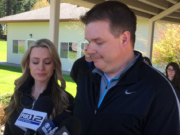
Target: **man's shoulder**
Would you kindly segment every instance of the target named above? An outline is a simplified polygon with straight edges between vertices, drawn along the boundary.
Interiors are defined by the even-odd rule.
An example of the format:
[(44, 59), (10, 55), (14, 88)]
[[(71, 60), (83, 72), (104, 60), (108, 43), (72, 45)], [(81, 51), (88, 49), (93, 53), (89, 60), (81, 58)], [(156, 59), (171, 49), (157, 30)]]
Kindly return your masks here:
[(149, 80), (149, 81), (154, 82), (158, 84), (162, 82), (166, 82), (167, 84), (168, 80), (164, 74), (155, 68), (151, 66), (147, 65), (149, 64), (143, 63), (143, 66), (141, 68), (141, 72), (140, 70), (141, 75), (142, 75)]
[(82, 63), (86, 62), (84, 56), (80, 58), (79, 58), (76, 60), (75, 61), (73, 64), (73, 67), (81, 66), (82, 64)]
[(76, 60), (77, 62), (81, 61), (85, 61), (85, 56), (83, 56), (81, 57)]
[(80, 80), (81, 83), (84, 84), (91, 84), (93, 82), (97, 82), (98, 81), (99, 82), (101, 78), (101, 76), (97, 73), (93, 73), (92, 71), (94, 70), (92, 69), (88, 71), (84, 74), (82, 76)]
[(141, 69), (140, 74), (141, 74), (140, 76), (144, 79), (146, 84), (148, 85), (146, 86), (150, 85), (152, 86), (153, 84), (154, 88), (156, 88), (156, 92), (165, 93), (163, 94), (168, 93), (174, 93), (175, 90), (171, 83), (165, 75), (161, 72), (155, 68), (146, 64), (144, 64)]

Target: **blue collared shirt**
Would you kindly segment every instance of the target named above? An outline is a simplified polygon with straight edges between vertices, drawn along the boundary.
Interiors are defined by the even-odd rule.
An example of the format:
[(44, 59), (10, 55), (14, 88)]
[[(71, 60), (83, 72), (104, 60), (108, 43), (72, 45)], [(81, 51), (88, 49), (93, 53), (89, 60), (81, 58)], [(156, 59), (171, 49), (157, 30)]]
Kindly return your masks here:
[(111, 88), (117, 84), (118, 82), (118, 78), (123, 74), (121, 73), (125, 73), (133, 64), (134, 66), (134, 64), (137, 60), (140, 55), (141, 54), (135, 53), (135, 58), (127, 65), (125, 69), (120, 72), (117, 76), (111, 79), (107, 77), (107, 76), (104, 72), (97, 68), (96, 68), (91, 72), (93, 73), (97, 73), (102, 76), (101, 78), (100, 93), (98, 105), (98, 109), (99, 108), (106, 94), (109, 90)]

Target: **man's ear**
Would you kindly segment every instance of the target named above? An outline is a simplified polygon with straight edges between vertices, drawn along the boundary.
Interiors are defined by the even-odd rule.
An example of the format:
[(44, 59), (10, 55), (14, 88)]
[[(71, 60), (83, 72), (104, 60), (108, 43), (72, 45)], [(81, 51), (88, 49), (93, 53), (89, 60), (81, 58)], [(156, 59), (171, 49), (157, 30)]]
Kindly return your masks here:
[(122, 40), (123, 48), (126, 48), (129, 43), (130, 43), (130, 39), (131, 35), (129, 31), (124, 31), (126, 32), (123, 32), (122, 36)]

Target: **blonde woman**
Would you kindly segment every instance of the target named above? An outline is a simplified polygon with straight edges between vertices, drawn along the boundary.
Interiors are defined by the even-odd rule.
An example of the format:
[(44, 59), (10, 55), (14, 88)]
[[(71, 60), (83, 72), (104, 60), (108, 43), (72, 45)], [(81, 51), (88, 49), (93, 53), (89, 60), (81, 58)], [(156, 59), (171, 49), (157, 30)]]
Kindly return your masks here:
[[(70, 94), (65, 91), (65, 87), (66, 87), (64, 78), (63, 77), (61, 67), (61, 62), (56, 49), (54, 45), (50, 40), (46, 39), (40, 39), (32, 44), (28, 50), (27, 50), (22, 59), (21, 64), (23, 72), (22, 76), (16, 80), (15, 81), (15, 89), (10, 103), (8, 107), (5, 108), (5, 112), (6, 120), (5, 130), (4, 134), (16, 134), (20, 135), (25, 133), (23, 130), (14, 125), (14, 124), (22, 110), (25, 108), (31, 109), (33, 105), (34, 101), (35, 102), (42, 97), (47, 96), (51, 97), (52, 100), (54, 104), (53, 114), (52, 112), (51, 116), (52, 118), (56, 116), (58, 114), (65, 111), (66, 112), (72, 112), (73, 107), (72, 109), (73, 98)], [(58, 81), (60, 81), (61, 85), (58, 84)]]

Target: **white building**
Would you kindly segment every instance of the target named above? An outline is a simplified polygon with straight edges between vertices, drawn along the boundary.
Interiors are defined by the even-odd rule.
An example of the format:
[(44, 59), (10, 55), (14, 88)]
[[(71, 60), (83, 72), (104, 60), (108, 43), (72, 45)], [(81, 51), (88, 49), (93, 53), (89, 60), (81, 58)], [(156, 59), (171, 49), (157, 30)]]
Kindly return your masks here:
[[(0, 23), (7, 23), (7, 62), (9, 63), (20, 64), (24, 53), (28, 48), (30, 44), (36, 40), (44, 38), (49, 38), (49, 27), (50, 11), (50, 7), (43, 8), (18, 14), (0, 18)], [(83, 27), (80, 22), (81, 21), (77, 21), (80, 15), (81, 15), (88, 11), (89, 9), (65, 3), (60, 4), (60, 13), (59, 32), (59, 36), (58, 51), (62, 64), (62, 71), (70, 71), (73, 63), (75, 60), (83, 55), (82, 50), (83, 46), (87, 43), (84, 39)], [(136, 40), (135, 45), (135, 49), (140, 51), (146, 53), (147, 47), (144, 43), (137, 39), (141, 38), (148, 39), (149, 24), (149, 20), (139, 20), (138, 18), (137, 23)]]

